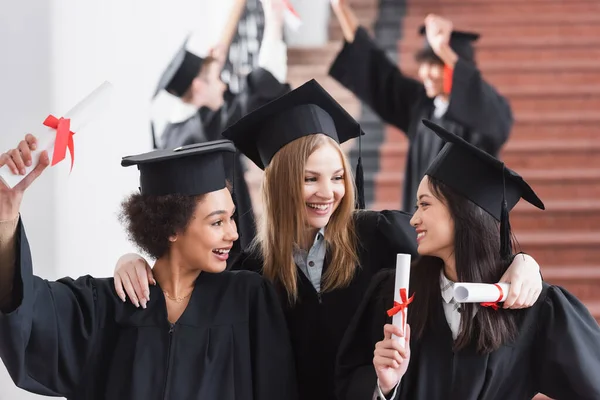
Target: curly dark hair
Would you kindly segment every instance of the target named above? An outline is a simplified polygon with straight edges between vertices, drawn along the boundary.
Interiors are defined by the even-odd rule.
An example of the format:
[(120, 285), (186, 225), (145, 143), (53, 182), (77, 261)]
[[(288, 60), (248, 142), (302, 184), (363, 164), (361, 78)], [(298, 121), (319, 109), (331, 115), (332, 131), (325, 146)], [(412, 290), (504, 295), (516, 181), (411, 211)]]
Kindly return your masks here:
[(163, 196), (145, 196), (139, 193), (133, 193), (122, 202), (119, 219), (126, 227), (129, 238), (144, 252), (156, 259), (160, 258), (169, 252), (170, 244), (169, 237), (186, 230), (198, 203), (204, 196), (167, 195)]

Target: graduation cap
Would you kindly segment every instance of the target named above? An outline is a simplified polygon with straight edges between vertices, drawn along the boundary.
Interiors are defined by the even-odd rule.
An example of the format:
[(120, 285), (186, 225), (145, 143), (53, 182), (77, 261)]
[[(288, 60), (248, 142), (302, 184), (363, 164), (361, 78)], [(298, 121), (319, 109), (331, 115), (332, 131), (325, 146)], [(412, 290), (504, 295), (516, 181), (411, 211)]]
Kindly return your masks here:
[(188, 36), (160, 78), (158, 85), (153, 97), (156, 97), (161, 90), (165, 90), (170, 93), (178, 97), (182, 97), (189, 88), (193, 80), (198, 74), (204, 62), (204, 58), (198, 56), (188, 51), (187, 48)]
[(122, 159), (121, 165), (125, 167), (137, 165), (140, 172), (140, 190), (143, 195), (158, 196), (177, 194), (195, 196), (219, 190), (225, 188), (227, 177), (225, 165), (227, 156), (234, 156), (236, 150), (234, 144), (228, 140), (219, 140), (210, 142), (189, 145), (167, 150), (157, 150), (139, 155), (129, 156)]
[[(477, 40), (480, 36), (478, 33), (453, 30), (450, 37), (450, 46), (459, 57), (460, 58), (470, 62), (474, 64), (474, 49), (472, 43)], [(429, 60), (440, 60), (431, 47), (426, 37), (425, 36), (424, 47), (416, 53), (416, 58), (418, 61)], [(426, 28), (423, 24), (419, 29), (419, 34), (424, 37), (426, 33)]]
[(503, 162), (483, 151), (443, 128), (428, 120), (423, 120), (423, 124), (431, 130), (447, 143), (433, 161), (425, 174), (437, 179), (474, 203), (491, 215), (500, 222), (501, 244), (501, 257), (508, 260), (511, 255), (510, 242), (511, 231), (508, 213), (518, 202), (522, 198), (539, 209), (545, 210), (544, 204), (533, 190), (521, 176), (505, 166)]
[(330, 137), (340, 144), (359, 136), (359, 156), (356, 174), (357, 198), (359, 208), (364, 208), (364, 188), (361, 155), (360, 138), (363, 134), (359, 124), (316, 80), (312, 79), (299, 87), (253, 111), (225, 130), (222, 134), (225, 138), (232, 140), (238, 149), (260, 168), (265, 169), (277, 152), (287, 144), (299, 138), (313, 134), (324, 134)]

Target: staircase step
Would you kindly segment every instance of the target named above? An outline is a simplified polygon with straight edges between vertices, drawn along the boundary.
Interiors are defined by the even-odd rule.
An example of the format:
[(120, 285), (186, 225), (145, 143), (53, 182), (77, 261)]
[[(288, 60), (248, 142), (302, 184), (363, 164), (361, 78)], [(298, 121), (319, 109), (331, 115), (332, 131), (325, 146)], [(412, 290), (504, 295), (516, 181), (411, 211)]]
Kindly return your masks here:
[[(550, 63), (543, 63), (532, 61), (523, 62), (513, 61), (499, 61), (489, 62), (481, 66), (484, 78), (501, 90), (505, 87), (517, 87), (523, 85), (527, 87), (537, 87), (562, 85), (563, 86), (574, 85), (581, 86), (593, 82), (597, 82), (600, 77), (600, 72), (595, 61), (591, 60), (561, 60)], [(288, 66), (288, 75), (299, 80), (306, 81), (319, 76), (327, 76), (334, 54), (326, 60), (322, 59), (320, 64), (306, 64), (292, 65)], [(407, 75), (417, 79), (417, 65), (413, 60), (403, 63), (401, 69)], [(404, 64), (410, 64), (409, 68)]]
[[(540, 63), (551, 63), (556, 61), (565, 59), (574, 60), (582, 60), (597, 59), (600, 55), (600, 46), (551, 46), (533, 45), (529, 47), (524, 46), (512, 47), (478, 47), (476, 53), (476, 59), (479, 65), (484, 65), (489, 62), (494, 62), (500, 60), (508, 62), (513, 61), (524, 62), (531, 61), (533, 54), (536, 61)], [(399, 58), (402, 62), (413, 60), (416, 49), (405, 49), (401, 47)]]
[(442, 1), (433, 0), (425, 1), (411, 2), (406, 11), (406, 16), (425, 16), (430, 13), (435, 13), (439, 15), (443, 15), (450, 19), (456, 15), (470, 14), (471, 15), (479, 15), (483, 18), (488, 15), (504, 15), (508, 16), (521, 15), (525, 15), (534, 16), (538, 13), (548, 14), (552, 13), (561, 14), (590, 12), (588, 13), (596, 13), (600, 11), (600, 3), (593, 1), (571, 1), (567, 0), (561, 1), (512, 1), (508, 4), (505, 2), (495, 2), (482, 0), (460, 1), (460, 2), (448, 0)]
[(540, 210), (525, 202), (521, 202), (515, 207), (511, 213), (511, 225), (515, 232), (527, 232), (545, 230), (558, 230), (586, 232), (600, 231), (600, 201), (588, 199), (581, 199), (574, 197), (570, 200), (555, 200), (550, 198), (544, 202), (546, 207), (545, 211)]
[[(587, 122), (583, 121), (561, 122), (552, 122), (541, 116), (540, 121), (530, 120), (525, 120), (521, 117), (516, 121), (511, 133), (509, 140), (552, 140), (563, 139), (567, 137), (574, 140), (579, 140), (594, 139), (600, 137), (600, 122)], [(598, 118), (600, 121), (600, 114)]]
[[(561, 140), (538, 142), (540, 141), (509, 141), (501, 153), (500, 158), (511, 168), (518, 171), (522, 169), (548, 169), (559, 168), (559, 169), (584, 167), (589, 168), (600, 168), (600, 139), (598, 140), (589, 140), (571, 141)], [(408, 146), (403, 143), (390, 143), (378, 149), (380, 157), (380, 168), (384, 171), (388, 170), (393, 171), (401, 170), (405, 167)], [(367, 149), (366, 151), (375, 151), (375, 149)]]
[(310, 65), (327, 70), (330, 63), (342, 48), (343, 44), (341, 40), (336, 41), (329, 41), (326, 45), (318, 47), (289, 47), (287, 52), (288, 68), (294, 68), (299, 65)]
[[(587, 12), (545, 12), (544, 8), (540, 6), (535, 15), (535, 21), (532, 21), (531, 15), (527, 14), (506, 14), (502, 13), (489, 15), (483, 20), (480, 15), (469, 13), (453, 15), (451, 19), (453, 23), (454, 28), (461, 30), (468, 30), (472, 27), (495, 27), (500, 26), (504, 27), (523, 26), (540, 26), (570, 24), (583, 24), (595, 22), (600, 23), (600, 14)], [(418, 32), (418, 29), (424, 20), (424, 16), (410, 14), (402, 19), (402, 24), (404, 32)], [(547, 4), (548, 0), (541, 0), (540, 3)], [(514, 2), (522, 2), (522, 0), (517, 0)]]
[[(527, 22), (520, 23), (492, 24), (488, 24), (486, 20), (482, 18), (477, 22), (459, 25), (455, 22), (453, 22), (454, 27), (461, 30), (474, 31), (481, 34), (480, 42), (488, 41), (486, 40), (503, 38), (512, 40), (513, 39), (526, 37), (530, 39), (541, 37), (556, 37), (560, 36), (569, 37), (591, 37), (600, 33), (600, 25), (598, 20), (587, 21), (580, 21), (576, 23), (558, 22), (547, 24), (542, 24)], [(406, 39), (415, 38), (423, 38), (418, 34), (418, 30), (422, 22), (416, 24), (404, 25), (403, 30), (406, 34)], [(390, 24), (396, 24), (398, 23), (390, 20)]]
[(583, 302), (594, 302), (598, 297), (598, 288), (600, 285), (600, 265), (586, 266), (577, 266), (569, 264), (558, 266), (551, 266), (541, 265), (541, 271), (545, 282), (555, 285), (563, 287)]
[(516, 232), (516, 236), (519, 248), (523, 251), (534, 256), (540, 265), (597, 265), (600, 254), (600, 230), (595, 232), (565, 232), (561, 230), (559, 231), (547, 231), (538, 233), (520, 232)]
[[(585, 113), (577, 112), (559, 112), (548, 114), (537, 112), (520, 112), (520, 110), (514, 110), (515, 116), (515, 122), (509, 138), (510, 142), (524, 140), (559, 140), (568, 138), (571, 140), (595, 140), (600, 138), (600, 114), (596, 112), (589, 112)], [(394, 127), (388, 125), (386, 129), (386, 143), (397, 142), (406, 142), (406, 136), (401, 131)]]
[[(589, 47), (596, 46), (600, 43), (600, 38), (592, 35), (587, 35), (583, 37), (575, 36), (546, 35), (537, 37), (524, 36), (517, 39), (508, 38), (501, 36), (482, 37), (476, 44), (476, 49), (496, 49), (500, 48), (507, 49), (530, 48), (534, 47), (547, 48), (567, 47), (572, 46), (576, 47), (587, 46)], [(400, 54), (406, 51), (412, 53), (421, 48), (423, 44), (423, 38), (413, 33), (408, 33), (398, 44)]]
[[(518, 171), (542, 199), (563, 200), (567, 201), (575, 199), (600, 199), (600, 169), (571, 169), (549, 170), (528, 170), (524, 169)], [(388, 169), (374, 174), (365, 174), (365, 180), (371, 179), (375, 181), (375, 196), (376, 204), (373, 205), (374, 209), (399, 208), (404, 178), (404, 168), (397, 170)]]

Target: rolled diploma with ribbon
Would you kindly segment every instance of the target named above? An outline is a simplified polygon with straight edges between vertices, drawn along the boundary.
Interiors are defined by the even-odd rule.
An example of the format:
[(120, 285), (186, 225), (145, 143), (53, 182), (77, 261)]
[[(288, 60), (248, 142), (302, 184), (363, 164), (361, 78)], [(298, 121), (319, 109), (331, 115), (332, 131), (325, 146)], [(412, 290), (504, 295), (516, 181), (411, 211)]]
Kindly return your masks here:
[(487, 284), (481, 283), (454, 283), (454, 297), (457, 303), (478, 303), (501, 302), (505, 301), (511, 285), (508, 283)]
[(289, 0), (283, 0), (284, 6), (284, 21), (288, 28), (294, 32), (298, 30), (302, 24), (302, 21), (299, 15), (292, 5)]
[[(406, 326), (408, 304), (411, 302), (407, 299), (409, 290), (411, 255), (409, 254), (397, 254), (394, 296), (394, 303), (395, 307), (400, 306), (401, 310), (393, 315), (392, 322), (393, 326), (400, 327), (404, 333), (405, 332)], [(404, 347), (405, 343), (404, 337), (398, 337), (394, 334), (392, 338), (398, 340)], [(400, 295), (404, 292), (404, 296)]]
[[(112, 89), (112, 85), (108, 82), (104, 82), (90, 94), (77, 104), (63, 116), (63, 119), (70, 119), (70, 131), (76, 133), (80, 131), (89, 123), (104, 111), (108, 106)], [(15, 175), (7, 165), (0, 167), (0, 178), (5, 184), (11, 188), (16, 185), (38, 165), (41, 153), (46, 150), (50, 159), (53, 159), (54, 146), (56, 141), (57, 129), (45, 126), (38, 132), (34, 133), (38, 142), (37, 149), (32, 152), (32, 165), (26, 168), (26, 175)]]

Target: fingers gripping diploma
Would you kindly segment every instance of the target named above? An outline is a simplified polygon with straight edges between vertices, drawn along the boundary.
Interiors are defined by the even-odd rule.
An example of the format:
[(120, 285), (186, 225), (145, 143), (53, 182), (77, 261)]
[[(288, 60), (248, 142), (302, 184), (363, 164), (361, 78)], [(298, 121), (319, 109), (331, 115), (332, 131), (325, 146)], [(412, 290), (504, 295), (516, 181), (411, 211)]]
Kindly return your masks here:
[[(384, 327), (384, 339), (376, 344), (374, 354), (373, 363), (378, 379), (379, 388), (383, 395), (387, 396), (398, 384), (407, 370), (410, 359), (410, 326), (406, 324), (406, 336), (400, 328), (387, 323)], [(405, 345), (402, 344), (400, 340), (391, 338), (393, 335), (404, 338)]]
[(504, 303), (504, 308), (509, 309), (519, 309), (531, 307), (535, 304), (542, 290), (542, 282), (539, 265), (532, 257), (526, 254), (517, 254), (507, 270), (500, 280), (500, 282), (510, 283), (510, 288), (506, 299)]
[[(17, 147), (8, 151), (0, 156), (0, 167), (6, 166), (16, 175), (24, 175), (24, 178), (12, 188), (6, 184), (3, 180), (0, 180), (0, 220), (11, 220), (17, 217), (19, 212), (23, 193), (44, 170), (49, 165), (50, 161), (46, 151), (41, 152), (36, 165), (33, 159), (32, 152), (36, 150), (38, 146), (38, 142), (35, 136), (28, 134), (18, 145)], [(32, 167), (34, 168), (27, 174), (26, 167)]]
[(150, 296), (149, 284), (156, 285), (151, 268), (145, 259), (136, 254), (126, 254), (119, 259), (115, 268), (114, 277), (114, 282), (115, 290), (120, 299), (125, 302), (127, 296), (136, 307), (146, 308), (146, 304), (150, 300)]

